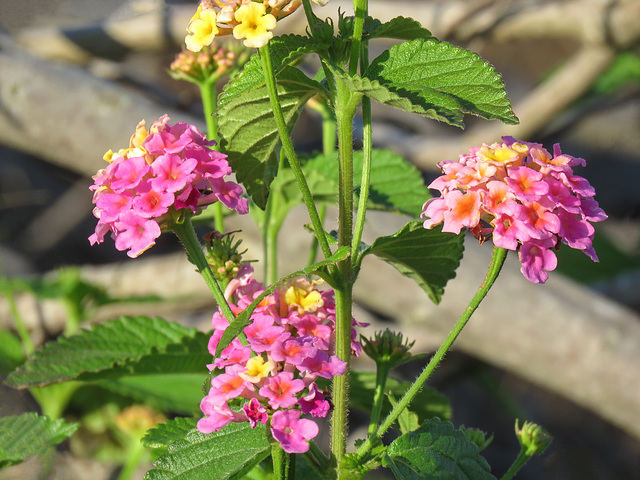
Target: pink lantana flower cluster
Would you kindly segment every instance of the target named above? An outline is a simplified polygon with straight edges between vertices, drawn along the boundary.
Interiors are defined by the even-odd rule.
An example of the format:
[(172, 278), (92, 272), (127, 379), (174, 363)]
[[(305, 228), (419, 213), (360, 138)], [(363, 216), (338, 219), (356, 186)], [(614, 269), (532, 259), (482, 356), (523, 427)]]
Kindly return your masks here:
[[(335, 307), (332, 290), (318, 291), (316, 283), (304, 278), (297, 278), (287, 283), (273, 294), (265, 297), (251, 315), (252, 323), (244, 328), (245, 344), (237, 338), (207, 367), (216, 374), (211, 381), (211, 387), (200, 406), (205, 416), (197, 422), (199, 432), (208, 433), (219, 430), (231, 422), (249, 422), (253, 428), (259, 423), (270, 425), (271, 434), (287, 453), (305, 453), (309, 447), (308, 442), (318, 434), (318, 424), (302, 415), (324, 418), (330, 410), (330, 403), (315, 382), (319, 377), (329, 379), (345, 373), (346, 363), (334, 355)], [(249, 264), (243, 264), (236, 278), (226, 287), (225, 294), (234, 313), (239, 313), (264, 291), (263, 285), (252, 278), (253, 270)], [(219, 311), (213, 315), (212, 322), (214, 330), (209, 343), (209, 350), (214, 356), (220, 339), (229, 324)], [(362, 349), (352, 328), (352, 351), (358, 356)], [(363, 325), (353, 320), (353, 327)]]
[(502, 137), (503, 142), (470, 149), (470, 153), (461, 155), (458, 161), (449, 161), (438, 164), (444, 173), (428, 186), (441, 192), (441, 197), (431, 199), (423, 206), (424, 227), (428, 229), (442, 223), (442, 231), (458, 234), (465, 226), (482, 242), (490, 238), (497, 247), (518, 251), (522, 273), (530, 282), (543, 283), (548, 279), (548, 273), (557, 267), (557, 258), (554, 251), (562, 243), (582, 251), (594, 261), (599, 261), (592, 245), (594, 229), (591, 223), (605, 220), (607, 216), (594, 198), (595, 190), (586, 179), (574, 174), (573, 166), (585, 166), (585, 161), (562, 153), (558, 144), (554, 145), (553, 154), (549, 153), (541, 144), (521, 142), (511, 137)]
[(181, 122), (170, 126), (168, 116), (164, 115), (147, 130), (144, 120), (139, 123), (128, 147), (115, 153), (110, 150), (103, 158), (110, 164), (94, 176), (94, 184), (89, 188), (93, 191), (94, 215), (98, 220), (94, 234), (89, 237), (91, 244), (102, 243), (106, 234), (111, 232), (118, 250), (127, 252), (130, 257), (136, 257), (153, 245), (161, 233), (161, 229), (177, 217), (181, 210), (190, 211), (195, 214), (197, 210), (218, 201), (241, 214), (248, 213), (248, 200), (240, 197), (243, 193), (242, 188), (234, 182), (224, 179), (232, 172), (225, 155), (210, 148), (216, 142), (210, 141), (194, 126)]

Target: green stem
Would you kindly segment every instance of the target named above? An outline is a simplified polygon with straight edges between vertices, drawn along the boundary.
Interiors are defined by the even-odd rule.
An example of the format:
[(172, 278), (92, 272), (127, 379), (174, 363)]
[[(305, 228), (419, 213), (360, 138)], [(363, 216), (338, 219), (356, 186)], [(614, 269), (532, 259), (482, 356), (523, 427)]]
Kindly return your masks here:
[(132, 440), (127, 450), (127, 457), (124, 465), (117, 478), (117, 480), (130, 480), (134, 475), (141, 462), (146, 450), (140, 441)]
[(357, 73), (359, 59), (361, 58), (361, 47), (364, 24), (367, 13), (368, 0), (353, 0), (353, 3), (355, 15), (354, 24), (353, 41), (351, 47), (351, 51), (349, 67), (349, 74), (353, 75)]
[(14, 293), (9, 287), (3, 292), (6, 297), (12, 317), (13, 317), (17, 332), (22, 344), (23, 351), (26, 357), (30, 356), (34, 352), (35, 348), (33, 341), (30, 336), (29, 332), (22, 318), (22, 316), (17, 306), (15, 299)]
[[(338, 357), (346, 363), (346, 370), (344, 375), (335, 376), (333, 380), (333, 395), (334, 409), (332, 417), (331, 444), (332, 459), (337, 467), (339, 479), (341, 474), (340, 465), (346, 451), (346, 439), (348, 431), (348, 402), (351, 347), (352, 293), (355, 272), (350, 258), (338, 263), (339, 279), (338, 286), (335, 290), (336, 314), (335, 352)], [(357, 104), (361, 97), (353, 94), (344, 84), (338, 82), (336, 94), (336, 113), (338, 137), (339, 177), (338, 205), (339, 209), (338, 228), (338, 247), (346, 246), (350, 248), (353, 237), (353, 118)]]
[(376, 388), (374, 394), (372, 411), (368, 431), (369, 436), (374, 433), (378, 425), (380, 418), (384, 401), (384, 394), (388, 377), (390, 370), (389, 364), (385, 362), (376, 362)]
[[(217, 118), (215, 112), (217, 106), (216, 93), (216, 83), (220, 76), (213, 76), (203, 81), (197, 83), (200, 89), (207, 131), (207, 139), (216, 141), (219, 145), (219, 138), (217, 131)], [(221, 233), (225, 231), (224, 223), (223, 208), (221, 202), (216, 202), (211, 207), (214, 213), (214, 219), (215, 229)], [(220, 148), (217, 144), (215, 149)]]
[(356, 453), (360, 459), (364, 457), (396, 420), (400, 414), (410, 403), (419, 392), (424, 384), (449, 350), (481, 302), (486, 296), (498, 276), (506, 258), (508, 250), (494, 246), (490, 267), (483, 282), (452, 330), (419, 376), (378, 428), (358, 449)]
[(274, 471), (274, 476), (276, 480), (295, 480), (295, 456), (285, 452), (277, 441), (273, 441), (272, 444), (272, 459)]
[(311, 193), (287, 129), (286, 124), (278, 98), (275, 76), (274, 76), (269, 47), (268, 43), (267, 45), (259, 49), (264, 74), (269, 94), (271, 104), (283, 149), (288, 160), (302, 194), (306, 206), (314, 229), (324, 256), (327, 258), (332, 255), (330, 247), (324, 233), (323, 226), (318, 213)]
[[(308, 260), (307, 265), (310, 266), (317, 262), (317, 253), (319, 245), (317, 238), (313, 235), (312, 242), (310, 248)], [(326, 213), (327, 209), (326, 205), (322, 204), (320, 207), (319, 213), (321, 221), (323, 224), (326, 217)]]
[(230, 324), (236, 318), (228, 303), (220, 286), (214, 276), (203, 252), (199, 241), (193, 228), (190, 217), (188, 215), (182, 223), (175, 222), (172, 227), (173, 231), (178, 237), (186, 250), (188, 258), (196, 267), (208, 286), (224, 316)]
[(324, 477), (327, 473), (330, 468), (330, 464), (329, 460), (324, 453), (313, 440), (309, 440), (309, 450), (304, 454), (308, 461), (311, 466), (319, 473)]
[(313, 28), (315, 25), (319, 20), (315, 14), (313, 12), (312, 7), (309, 0), (302, 0), (303, 6), (307, 20), (308, 23), (310, 28)]
[[(368, 200), (370, 184), (371, 165), (373, 145), (372, 144), (372, 125), (371, 102), (369, 97), (363, 97), (362, 102), (363, 134), (363, 160), (360, 187), (360, 193), (352, 243), (352, 261), (356, 266), (359, 261), (358, 255), (366, 218)], [(361, 71), (364, 71), (368, 65), (368, 46), (366, 41), (362, 46), (362, 54), (360, 59)], [(365, 17), (366, 15), (366, 1), (365, 3)]]
[(518, 455), (511, 466), (506, 473), (502, 476), (501, 480), (511, 480), (515, 475), (525, 464), (531, 457), (531, 455), (529, 455), (526, 447), (522, 447)]

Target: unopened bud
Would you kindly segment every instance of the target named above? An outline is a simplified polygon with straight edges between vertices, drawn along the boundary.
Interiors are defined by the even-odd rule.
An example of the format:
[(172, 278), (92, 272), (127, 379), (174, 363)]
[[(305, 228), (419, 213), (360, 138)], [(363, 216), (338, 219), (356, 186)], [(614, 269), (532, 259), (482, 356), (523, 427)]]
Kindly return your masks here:
[(552, 441), (552, 437), (548, 432), (538, 425), (531, 422), (525, 422), (521, 429), (519, 426), (519, 421), (516, 419), (515, 429), (516, 435), (521, 446), (525, 449), (525, 453), (530, 457), (530, 456), (542, 454), (551, 443)]
[(365, 337), (361, 337), (363, 347), (363, 351), (377, 363), (382, 363), (386, 364), (391, 368), (400, 365), (409, 361), (413, 356), (408, 352), (415, 342), (408, 342), (408, 340), (404, 339), (402, 333), (394, 332), (388, 330), (376, 332), (373, 339), (368, 339)]

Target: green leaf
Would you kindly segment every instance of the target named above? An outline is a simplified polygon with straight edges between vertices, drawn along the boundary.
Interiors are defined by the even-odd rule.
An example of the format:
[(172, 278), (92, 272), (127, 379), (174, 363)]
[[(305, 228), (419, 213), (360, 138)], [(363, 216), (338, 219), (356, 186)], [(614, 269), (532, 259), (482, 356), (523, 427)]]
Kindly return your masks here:
[(463, 432), (455, 429), (450, 422), (443, 422), (438, 419), (430, 419), (417, 430), (401, 436), (392, 442), (387, 449), (383, 461), (383, 465), (391, 469), (398, 480), (495, 480), (486, 461), (478, 452), (478, 448), (474, 443), (467, 440)]
[(251, 315), (260, 302), (267, 296), (272, 294), (276, 288), (289, 280), (299, 276), (310, 276), (316, 274), (321, 275), (325, 268), (330, 265), (345, 259), (350, 256), (350, 248), (345, 246), (336, 250), (332, 256), (303, 269), (290, 274), (282, 278), (277, 282), (271, 285), (255, 298), (253, 302), (239, 314), (233, 322), (225, 330), (217, 346), (216, 353), (216, 357), (241, 333), (243, 329), (251, 323)]
[(66, 423), (63, 419), (53, 420), (47, 417), (40, 416), (32, 411), (19, 416), (0, 417), (0, 469), (23, 462), (28, 456), (36, 454), (45, 454), (48, 448), (55, 446), (73, 434), (80, 425), (76, 423)]
[(231, 480), (240, 479), (258, 463), (269, 455), (270, 449), (265, 427), (259, 424), (256, 428), (252, 428), (246, 423), (232, 423), (219, 431), (209, 434), (204, 434), (194, 429), (189, 432), (183, 440), (178, 440), (170, 444), (168, 452), (160, 456), (154, 463), (155, 469), (148, 471), (145, 476), (145, 480), (220, 480), (227, 479)]
[[(198, 373), (184, 373), (149, 375), (142, 375), (124, 376), (113, 380), (100, 381), (99, 385), (121, 395), (127, 396), (139, 402), (145, 403), (159, 410), (182, 414), (193, 414), (203, 397), (202, 385), (208, 376), (204, 362), (201, 366), (204, 372)], [(208, 363), (210, 363), (212, 356), (207, 353)]]
[(0, 330), (0, 345), (2, 346), (0, 349), (0, 372), (6, 373), (13, 370), (25, 361), (25, 353), (24, 355), (22, 344), (18, 336), (7, 330)]
[(142, 444), (146, 447), (153, 448), (158, 448), (165, 447), (179, 440), (184, 439), (189, 432), (196, 428), (197, 418), (178, 417), (167, 421), (147, 431), (145, 435), (141, 440)]
[(158, 318), (150, 318), (141, 316), (129, 317), (125, 316), (96, 326), (91, 330), (83, 330), (72, 337), (60, 337), (57, 341), (46, 344), (8, 377), (7, 384), (21, 388), (35, 387), (79, 378), (83, 373), (87, 379), (98, 379), (99, 375), (92, 376), (88, 373), (97, 373), (123, 366), (127, 362), (135, 361), (154, 351), (163, 352), (168, 345), (178, 343), (185, 337), (195, 337), (198, 331)]
[[(254, 201), (261, 209), (265, 208), (269, 187), (277, 172), (278, 160), (275, 151), (279, 137), (270, 102), (268, 91), (263, 79), (257, 86), (252, 75), (257, 75), (251, 68), (245, 76), (241, 75), (224, 90), (219, 98), (218, 121), (218, 131), (222, 138), (221, 143), (222, 150), (226, 153), (239, 182), (243, 184)], [(291, 67), (284, 67), (277, 79), (278, 96), (289, 133), (295, 124), (301, 109), (310, 98), (323, 90), (321, 86), (298, 69)]]
[[(368, 205), (369, 209), (388, 211), (407, 215), (414, 218), (418, 217), (422, 211), (422, 206), (431, 196), (428, 189), (425, 185), (420, 171), (412, 164), (408, 162), (402, 157), (389, 150), (374, 149), (372, 153), (369, 200)], [(337, 193), (338, 165), (336, 153), (331, 155), (317, 155), (305, 165), (306, 169), (319, 172), (331, 182), (320, 183), (324, 197), (334, 204)], [(359, 151), (354, 154), (354, 189), (359, 193), (361, 184), (362, 163), (363, 153)], [(327, 190), (328, 185), (335, 187), (334, 197), (329, 196)], [(315, 197), (315, 186), (310, 187)]]
[[(410, 102), (413, 107), (404, 109), (418, 113), (422, 110), (429, 116), (442, 117), (447, 122), (462, 127), (462, 114), (472, 114), (487, 119), (497, 119), (507, 124), (517, 124), (518, 120), (513, 113), (501, 77), (490, 64), (471, 51), (434, 39), (417, 39), (396, 45), (373, 60), (364, 75), (371, 82), (369, 88), (371, 92), (362, 91), (376, 100), (385, 93), (379, 89), (383, 85), (392, 94)], [(391, 97), (384, 103), (403, 108), (397, 98)]]
[(351, 75), (332, 65), (326, 64), (334, 78), (338, 79), (346, 85), (349, 90), (365, 95), (382, 104), (424, 116), (436, 120), (458, 126), (462, 126), (462, 116), (459, 112), (456, 103), (443, 93), (433, 92), (430, 99), (431, 103), (424, 101), (416, 94), (412, 92), (394, 90), (376, 79), (364, 78), (357, 75)]
[(463, 243), (464, 235), (456, 235), (442, 232), (440, 227), (429, 230), (423, 228), (422, 224), (416, 220), (404, 226), (401, 230), (391, 236), (379, 237), (369, 248), (364, 250), (362, 255), (373, 254), (395, 267), (399, 272), (415, 281), (428, 295), (431, 300), (437, 304), (441, 301), (444, 288), (449, 280), (455, 277), (455, 273), (463, 254), (464, 247)]
[(393, 19), (387, 22), (383, 23), (376, 19), (367, 16), (364, 27), (364, 37), (369, 39), (374, 38), (390, 38), (404, 40), (412, 40), (420, 38), (432, 38), (431, 32), (425, 28), (417, 21), (411, 18), (399, 17), (393, 18)]
[[(451, 418), (451, 407), (447, 397), (426, 385), (411, 404), (409, 408), (411, 412), (417, 415), (420, 423), (434, 417), (446, 419)], [(368, 413), (371, 411), (373, 398), (376, 385), (376, 372), (352, 371), (350, 387), (350, 405), (353, 409)], [(411, 385), (411, 382), (401, 381), (389, 376), (385, 391), (395, 398), (400, 398)], [(387, 396), (383, 402), (382, 417), (388, 414), (392, 408)]]

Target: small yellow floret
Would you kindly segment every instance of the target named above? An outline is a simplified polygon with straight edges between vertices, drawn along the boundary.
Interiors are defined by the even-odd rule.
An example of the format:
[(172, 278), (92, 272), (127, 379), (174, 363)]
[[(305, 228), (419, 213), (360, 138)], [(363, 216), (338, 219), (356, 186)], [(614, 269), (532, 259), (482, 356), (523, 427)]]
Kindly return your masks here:
[(484, 145), (478, 152), (477, 155), (487, 161), (490, 161), (502, 163), (509, 163), (522, 159), (522, 152), (502, 144), (495, 144), (491, 146)]
[(263, 3), (251, 3), (240, 6), (235, 14), (235, 20), (241, 23), (236, 25), (233, 30), (234, 38), (239, 39), (245, 38), (244, 45), (253, 48), (259, 48), (267, 45), (273, 34), (270, 30), (274, 29), (277, 22), (275, 17), (270, 14), (266, 14), (266, 9)]
[(267, 377), (275, 369), (275, 363), (270, 360), (265, 362), (263, 358), (259, 355), (251, 358), (247, 361), (246, 370), (239, 374), (242, 378), (253, 383), (257, 383), (263, 378)]
[(307, 312), (312, 313), (324, 305), (324, 301), (320, 292), (315, 289), (316, 283), (314, 282), (310, 282), (304, 278), (299, 278), (291, 282), (284, 295), (284, 301), (287, 307), (292, 307), (297, 309), (300, 314)]
[(217, 19), (216, 12), (212, 9), (203, 9), (199, 6), (195, 14), (190, 21), (187, 28), (188, 34), (185, 39), (186, 48), (193, 52), (199, 52), (205, 46), (210, 46), (219, 31), (216, 23)]

